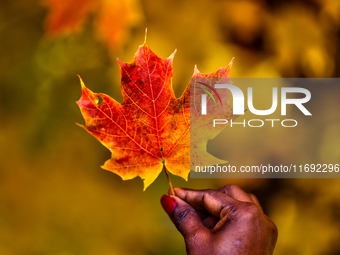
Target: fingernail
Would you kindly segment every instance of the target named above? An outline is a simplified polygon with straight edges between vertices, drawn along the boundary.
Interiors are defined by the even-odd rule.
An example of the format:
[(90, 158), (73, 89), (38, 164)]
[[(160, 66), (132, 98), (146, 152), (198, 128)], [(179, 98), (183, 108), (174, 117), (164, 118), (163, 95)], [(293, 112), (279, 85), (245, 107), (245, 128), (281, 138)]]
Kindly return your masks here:
[(161, 198), (161, 204), (166, 213), (171, 217), (174, 210), (177, 204), (173, 198), (168, 195), (163, 195)]

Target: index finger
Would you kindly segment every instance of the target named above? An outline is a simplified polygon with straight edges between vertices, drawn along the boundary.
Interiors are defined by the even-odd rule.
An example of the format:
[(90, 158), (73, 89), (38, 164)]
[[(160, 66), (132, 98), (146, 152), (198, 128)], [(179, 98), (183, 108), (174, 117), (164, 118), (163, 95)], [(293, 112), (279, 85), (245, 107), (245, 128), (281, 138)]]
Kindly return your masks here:
[(218, 191), (214, 190), (194, 190), (178, 188), (174, 188), (175, 194), (180, 198), (184, 200), (196, 209), (201, 210), (207, 210), (211, 214), (216, 217), (222, 219), (225, 215), (229, 215), (236, 210), (236, 207), (240, 202), (228, 195)]

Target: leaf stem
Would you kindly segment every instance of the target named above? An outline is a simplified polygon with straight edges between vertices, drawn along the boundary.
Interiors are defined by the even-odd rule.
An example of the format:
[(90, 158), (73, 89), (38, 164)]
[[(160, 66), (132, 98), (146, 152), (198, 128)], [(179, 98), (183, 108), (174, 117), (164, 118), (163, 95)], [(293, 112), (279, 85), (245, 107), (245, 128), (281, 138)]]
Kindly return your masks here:
[(173, 196), (175, 195), (174, 191), (170, 178), (168, 171), (164, 165), (164, 168), (166, 175), (170, 188), (170, 195), (174, 195)]

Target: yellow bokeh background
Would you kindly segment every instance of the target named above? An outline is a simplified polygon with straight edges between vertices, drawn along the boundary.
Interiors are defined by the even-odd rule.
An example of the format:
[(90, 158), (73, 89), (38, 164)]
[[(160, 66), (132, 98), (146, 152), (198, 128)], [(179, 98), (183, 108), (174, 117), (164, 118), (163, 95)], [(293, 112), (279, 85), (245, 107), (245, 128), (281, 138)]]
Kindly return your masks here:
[[(81, 92), (77, 74), (81, 75), (86, 85), (94, 92), (104, 92), (121, 102), (119, 69), (115, 58), (131, 63), (137, 48), (144, 40), (145, 28), (148, 28), (147, 44), (162, 58), (168, 57), (175, 49), (173, 85), (176, 95), (180, 96), (192, 76), (195, 63), (201, 72), (212, 72), (221, 66), (225, 66), (235, 57), (230, 77), (340, 77), (340, 1), (336, 0), (197, 0), (193, 1), (167, 0), (162, 1), (140, 0), (100, 0), (100, 5), (88, 4), (89, 13), (78, 27), (54, 33), (49, 32), (49, 18), (52, 12), (51, 3), (64, 1), (0, 0), (0, 254), (49, 254), (53, 255), (94, 254), (186, 254), (183, 239), (160, 206), (159, 198), (169, 189), (164, 172), (144, 193), (142, 181), (138, 178), (124, 182), (117, 176), (99, 168), (110, 156), (110, 152), (74, 123), (84, 123), (75, 101), (79, 99)], [(340, 254), (340, 179), (191, 179), (187, 182), (172, 175), (173, 185), (197, 189), (218, 188), (229, 183), (236, 183), (244, 189), (257, 195), (266, 213), (278, 226), (279, 236), (274, 255), (329, 255)], [(278, 139), (275, 154), (279, 163), (289, 162), (289, 144), (309, 144), (307, 151), (301, 151), (301, 162), (311, 158), (336, 161), (340, 160), (339, 88), (323, 93), (325, 98), (315, 101), (312, 111), (319, 111), (318, 103), (326, 102), (328, 111), (324, 113), (323, 123), (303, 123), (305, 131), (300, 134), (299, 141), (285, 141)], [(266, 135), (254, 137), (249, 133), (230, 136), (231, 155), (244, 160), (245, 164), (261, 157), (261, 148), (270, 145)], [(71, 0), (75, 3), (64, 20), (77, 12), (80, 0)], [(310, 132), (309, 124), (318, 132)]]

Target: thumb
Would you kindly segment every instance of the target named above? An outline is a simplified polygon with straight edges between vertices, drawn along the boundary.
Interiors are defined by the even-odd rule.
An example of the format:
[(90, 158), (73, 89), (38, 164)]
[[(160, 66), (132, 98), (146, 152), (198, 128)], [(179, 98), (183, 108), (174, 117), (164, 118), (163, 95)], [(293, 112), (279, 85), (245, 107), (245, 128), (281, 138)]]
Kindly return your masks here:
[(178, 230), (183, 236), (185, 239), (197, 235), (198, 232), (207, 231), (209, 230), (203, 225), (202, 221), (199, 216), (195, 209), (187, 203), (178, 197), (174, 196), (163, 195), (161, 199), (161, 203), (163, 208), (168, 214)]

